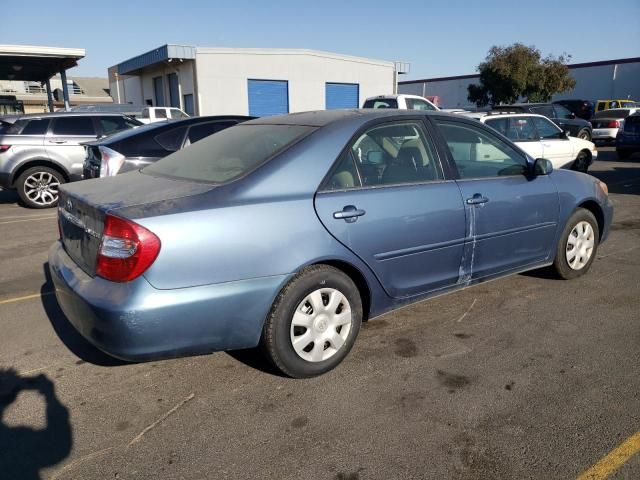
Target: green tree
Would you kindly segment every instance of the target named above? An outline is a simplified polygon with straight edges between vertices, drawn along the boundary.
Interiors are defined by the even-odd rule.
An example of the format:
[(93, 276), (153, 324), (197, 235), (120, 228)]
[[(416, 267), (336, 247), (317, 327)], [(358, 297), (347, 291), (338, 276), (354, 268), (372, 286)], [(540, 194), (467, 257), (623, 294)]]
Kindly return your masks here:
[(489, 104), (512, 103), (523, 97), (532, 102), (545, 102), (550, 100), (553, 94), (569, 90), (575, 86), (575, 80), (570, 76), (566, 63), (571, 57), (567, 55), (562, 55), (558, 57), (548, 56), (543, 58), (539, 50), (532, 46), (526, 46), (520, 43), (505, 47), (493, 46), (484, 61), (478, 67), (480, 74), (480, 83), (469, 85), (468, 90), (468, 100), (480, 106), (484, 106)]

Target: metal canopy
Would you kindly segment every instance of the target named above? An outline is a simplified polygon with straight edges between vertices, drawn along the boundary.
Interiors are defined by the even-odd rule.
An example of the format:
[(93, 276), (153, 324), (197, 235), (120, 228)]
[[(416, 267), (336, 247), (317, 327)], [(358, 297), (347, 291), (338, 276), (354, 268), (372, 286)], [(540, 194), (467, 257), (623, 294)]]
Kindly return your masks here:
[(45, 82), (53, 76), (77, 65), (77, 61), (85, 56), (85, 49), (16, 45), (0, 45), (0, 80), (16, 80)]

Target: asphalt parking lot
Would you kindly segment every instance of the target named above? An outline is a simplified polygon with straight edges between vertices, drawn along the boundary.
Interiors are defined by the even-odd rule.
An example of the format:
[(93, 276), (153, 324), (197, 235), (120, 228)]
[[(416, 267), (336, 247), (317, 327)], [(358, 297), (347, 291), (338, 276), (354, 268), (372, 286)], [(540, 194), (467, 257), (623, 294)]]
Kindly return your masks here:
[[(313, 380), (290, 380), (274, 374), (254, 351), (226, 353), (139, 364), (122, 364), (94, 350), (72, 329), (58, 307), (46, 274), (47, 249), (58, 235), (54, 210), (28, 210), (18, 206), (13, 192), (0, 192), (0, 477), (64, 479), (244, 479), (248, 478), (364, 480), (369, 479), (404, 479), (577, 478), (640, 429), (640, 155), (619, 163), (613, 150), (607, 147), (591, 172), (608, 183), (616, 210), (610, 239), (601, 247), (590, 274), (575, 281), (558, 281), (541, 272), (513, 276), (419, 304), (369, 322), (363, 328), (351, 354), (337, 370)], [(625, 479), (640, 478), (640, 455), (630, 456), (610, 478)]]

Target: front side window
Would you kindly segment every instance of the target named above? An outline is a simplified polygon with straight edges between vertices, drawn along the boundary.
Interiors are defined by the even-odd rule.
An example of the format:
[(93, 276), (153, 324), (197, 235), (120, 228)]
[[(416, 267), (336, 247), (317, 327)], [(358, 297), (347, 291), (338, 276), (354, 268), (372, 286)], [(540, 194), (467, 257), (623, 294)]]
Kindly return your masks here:
[(53, 129), (53, 134), (57, 135), (78, 136), (96, 136), (92, 117), (70, 116), (68, 117), (60, 117), (55, 119)]
[(515, 142), (532, 141), (537, 141), (538, 139), (537, 133), (530, 117), (509, 117), (505, 118), (498, 118), (486, 120), (485, 124), (498, 131), (511, 140)]
[(563, 137), (563, 131), (553, 123), (545, 118), (537, 117), (531, 117), (537, 129), (538, 133), (540, 139), (559, 139)]
[(525, 174), (528, 168), (526, 158), (510, 145), (479, 126), (443, 120), (435, 120), (445, 139), (461, 178), (478, 178), (508, 176)]
[(187, 148), (170, 155), (143, 169), (143, 173), (166, 176), (215, 184), (224, 183), (235, 179), (251, 171), (314, 130), (314, 127), (295, 125), (256, 124), (242, 125), (226, 129)]
[(158, 118), (162, 118), (166, 119), (167, 117), (167, 113), (165, 109), (156, 109), (155, 112), (155, 117)]
[(409, 98), (405, 98), (407, 109), (416, 110), (429, 111), (433, 111), (437, 109), (431, 104), (421, 99)]
[(443, 179), (439, 166), (436, 161), (433, 147), (422, 127), (416, 122), (405, 122), (382, 125), (374, 127), (364, 132), (354, 143), (350, 148), (364, 185), (369, 186), (424, 182)]
[(170, 109), (170, 115), (172, 119), (174, 119), (187, 118), (188, 116), (184, 114), (181, 110), (177, 109), (173, 108), (175, 109)]

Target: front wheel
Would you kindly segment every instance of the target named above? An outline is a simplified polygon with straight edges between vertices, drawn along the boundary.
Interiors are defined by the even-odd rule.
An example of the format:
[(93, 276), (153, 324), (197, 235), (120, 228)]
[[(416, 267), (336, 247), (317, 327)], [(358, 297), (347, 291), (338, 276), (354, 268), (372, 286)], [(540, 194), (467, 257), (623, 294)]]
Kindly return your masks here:
[(26, 207), (39, 209), (48, 208), (57, 206), (58, 201), (58, 192), (59, 186), (65, 182), (64, 178), (60, 172), (51, 168), (42, 166), (37, 166), (26, 169), (19, 177), (16, 182), (17, 193)]
[(318, 376), (334, 368), (346, 357), (354, 343), (360, 328), (362, 317), (362, 305), (359, 291), (351, 279), (338, 269), (325, 265), (316, 265), (304, 269), (287, 284), (277, 298), (265, 323), (261, 340), (261, 344), (268, 357), (279, 370), (290, 377), (303, 378)]
[(572, 215), (567, 222), (557, 247), (553, 268), (560, 278), (565, 279), (571, 279), (576, 278), (584, 274), (588, 271), (596, 256), (598, 246), (599, 234), (599, 228), (596, 220), (593, 214), (589, 211), (580, 207)]

